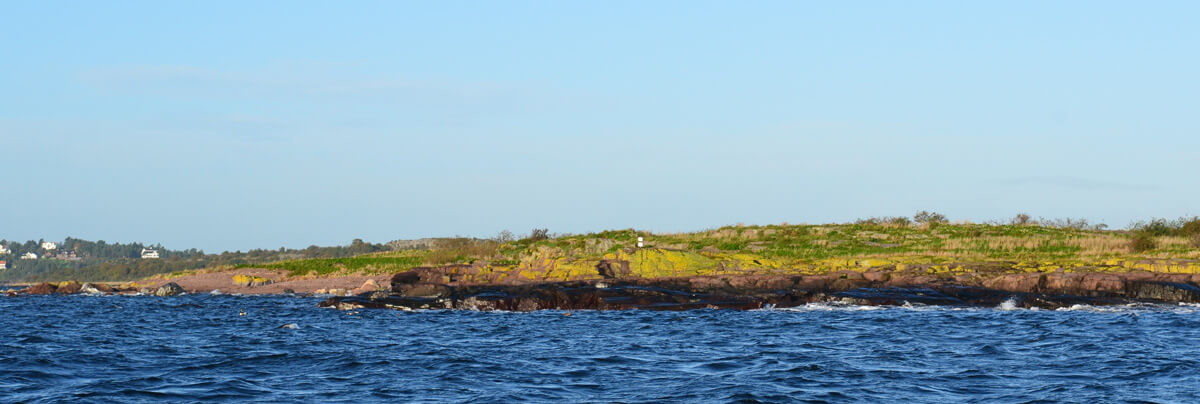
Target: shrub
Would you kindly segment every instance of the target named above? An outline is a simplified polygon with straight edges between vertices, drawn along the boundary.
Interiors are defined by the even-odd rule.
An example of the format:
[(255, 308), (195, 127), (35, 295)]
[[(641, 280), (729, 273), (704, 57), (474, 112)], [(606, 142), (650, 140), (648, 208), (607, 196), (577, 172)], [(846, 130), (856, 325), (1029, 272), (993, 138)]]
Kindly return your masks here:
[(946, 216), (942, 214), (934, 212), (921, 211), (916, 213), (913, 217), (913, 219), (915, 222), (927, 225), (934, 225), (947, 222)]
[(1134, 252), (1139, 253), (1148, 251), (1156, 248), (1156, 241), (1153, 233), (1145, 231), (1137, 231), (1130, 240), (1130, 249)]
[(1168, 236), (1175, 233), (1176, 228), (1169, 222), (1165, 219), (1154, 219), (1148, 222), (1138, 223), (1133, 226), (1132, 227), (1139, 232), (1149, 234), (1155, 236)]
[(1185, 236), (1191, 236), (1194, 240), (1198, 236), (1200, 236), (1200, 218), (1195, 217), (1183, 223), (1180, 228), (1180, 233)]
[(434, 243), (434, 247), (424, 259), (429, 265), (439, 265), (455, 263), (461, 260), (489, 259), (498, 257), (499, 242), (492, 240), (485, 240), (461, 237), (439, 239)]
[(496, 241), (500, 243), (507, 243), (515, 241), (515, 236), (511, 231), (507, 230), (501, 230), (495, 238)]
[(549, 239), (548, 229), (544, 228), (536, 228), (531, 230), (530, 234), (526, 239), (532, 241), (537, 241)]
[(1040, 218), (1037, 223), (1042, 226), (1046, 227), (1062, 229), (1085, 230), (1090, 230), (1097, 231), (1106, 229), (1108, 225), (1102, 223), (1092, 224), (1086, 219), (1082, 218), (1076, 219), (1071, 218), (1059, 219), (1061, 218), (1052, 219)]
[(911, 221), (909, 218), (905, 217), (872, 217), (864, 219), (858, 219), (853, 223), (860, 225), (873, 225), (878, 226), (882, 225), (900, 227), (906, 227), (910, 225)]
[(1019, 213), (1010, 220), (1010, 224), (1022, 226), (1030, 224), (1032, 220), (1030, 215), (1023, 213)]
[(1193, 234), (1190, 238), (1190, 243), (1191, 247), (1196, 248), (1200, 248), (1200, 233), (1196, 234)]

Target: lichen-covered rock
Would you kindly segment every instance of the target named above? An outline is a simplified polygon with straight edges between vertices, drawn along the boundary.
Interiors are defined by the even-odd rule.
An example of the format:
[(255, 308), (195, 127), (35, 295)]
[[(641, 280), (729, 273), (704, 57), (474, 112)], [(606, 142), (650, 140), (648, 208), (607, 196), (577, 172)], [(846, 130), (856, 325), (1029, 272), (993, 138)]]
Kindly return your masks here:
[(54, 293), (61, 294), (74, 294), (80, 291), (82, 286), (79, 282), (75, 281), (70, 281), (66, 282), (60, 282)]
[(236, 286), (250, 287), (254, 287), (266, 285), (272, 283), (272, 280), (266, 278), (255, 276), (240, 274), (232, 277), (233, 284)]
[(171, 282), (157, 288), (154, 292), (155, 296), (163, 297), (180, 295), (185, 293), (185, 291), (182, 287), (175, 283)]

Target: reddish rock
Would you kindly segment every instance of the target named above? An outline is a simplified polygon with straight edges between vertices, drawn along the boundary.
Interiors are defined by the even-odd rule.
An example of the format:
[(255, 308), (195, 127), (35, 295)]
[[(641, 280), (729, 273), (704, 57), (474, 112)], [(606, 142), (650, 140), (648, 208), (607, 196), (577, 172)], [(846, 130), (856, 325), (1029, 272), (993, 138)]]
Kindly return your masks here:
[(863, 274), (864, 279), (871, 282), (888, 282), (891, 278), (890, 273), (877, 271), (871, 271)]
[(1055, 273), (1046, 275), (1046, 281), (1045, 286), (1046, 290), (1061, 293), (1065, 291), (1070, 291), (1079, 290), (1084, 274), (1078, 273)]
[(800, 289), (806, 289), (810, 290), (825, 289), (832, 283), (832, 277), (825, 275), (807, 275), (802, 277), (795, 282), (794, 287)]
[(1124, 292), (1126, 283), (1125, 280), (1121, 275), (1113, 274), (1091, 273), (1084, 276), (1079, 287), (1081, 289), (1073, 292), (1081, 294), (1081, 292), (1111, 292), (1109, 293)]
[(48, 283), (40, 283), (29, 287), (25, 289), (25, 293), (32, 295), (44, 295), (53, 294), (57, 288), (56, 286)]
[(988, 288), (1012, 292), (1027, 293), (1032, 293), (1040, 291), (1044, 287), (1047, 278), (1045, 274), (1033, 273), (1035, 274), (1008, 274), (985, 280), (982, 282), (983, 286)]

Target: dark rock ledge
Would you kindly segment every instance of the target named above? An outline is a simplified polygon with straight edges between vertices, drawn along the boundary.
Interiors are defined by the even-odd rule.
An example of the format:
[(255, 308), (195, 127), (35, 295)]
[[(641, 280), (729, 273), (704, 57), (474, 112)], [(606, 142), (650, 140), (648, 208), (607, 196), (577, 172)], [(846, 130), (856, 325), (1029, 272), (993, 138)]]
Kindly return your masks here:
[(350, 310), (359, 308), (496, 310), (519, 311), (547, 310), (622, 310), (627, 309), (660, 310), (784, 308), (817, 302), (836, 302), (864, 305), (934, 305), (980, 307), (996, 307), (1009, 300), (1016, 307), (1052, 309), (1077, 305), (1114, 305), (1140, 302), (1153, 303), (1200, 302), (1200, 289), (1190, 275), (1134, 273), (1119, 274), (1097, 273), (1007, 274), (973, 280), (896, 276), (850, 278), (837, 275), (727, 276), (645, 279), (641, 278), (495, 285), (473, 285), (430, 283), (411, 273), (402, 273), (393, 278), (392, 292), (365, 293), (356, 296), (334, 297), (322, 302), (319, 306)]

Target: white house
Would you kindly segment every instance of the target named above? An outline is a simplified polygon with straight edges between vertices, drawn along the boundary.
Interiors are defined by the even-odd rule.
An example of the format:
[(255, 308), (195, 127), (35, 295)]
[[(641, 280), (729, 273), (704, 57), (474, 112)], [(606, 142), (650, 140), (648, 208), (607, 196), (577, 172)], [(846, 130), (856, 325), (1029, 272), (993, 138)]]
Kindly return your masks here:
[(38, 259), (38, 255), (35, 253), (31, 252), (27, 252), (22, 255), (21, 255), (20, 259), (30, 260), (34, 260)]
[(40, 247), (44, 250), (53, 250), (57, 248), (57, 244), (54, 242), (43, 242)]
[(7, 262), (2, 260), (0, 260), (0, 269), (7, 269)]
[(143, 248), (141, 251), (141, 259), (155, 259), (160, 258), (159, 254), (156, 250)]
[(0, 255), (11, 254), (11, 250), (10, 250), (4, 245), (0, 245)]

